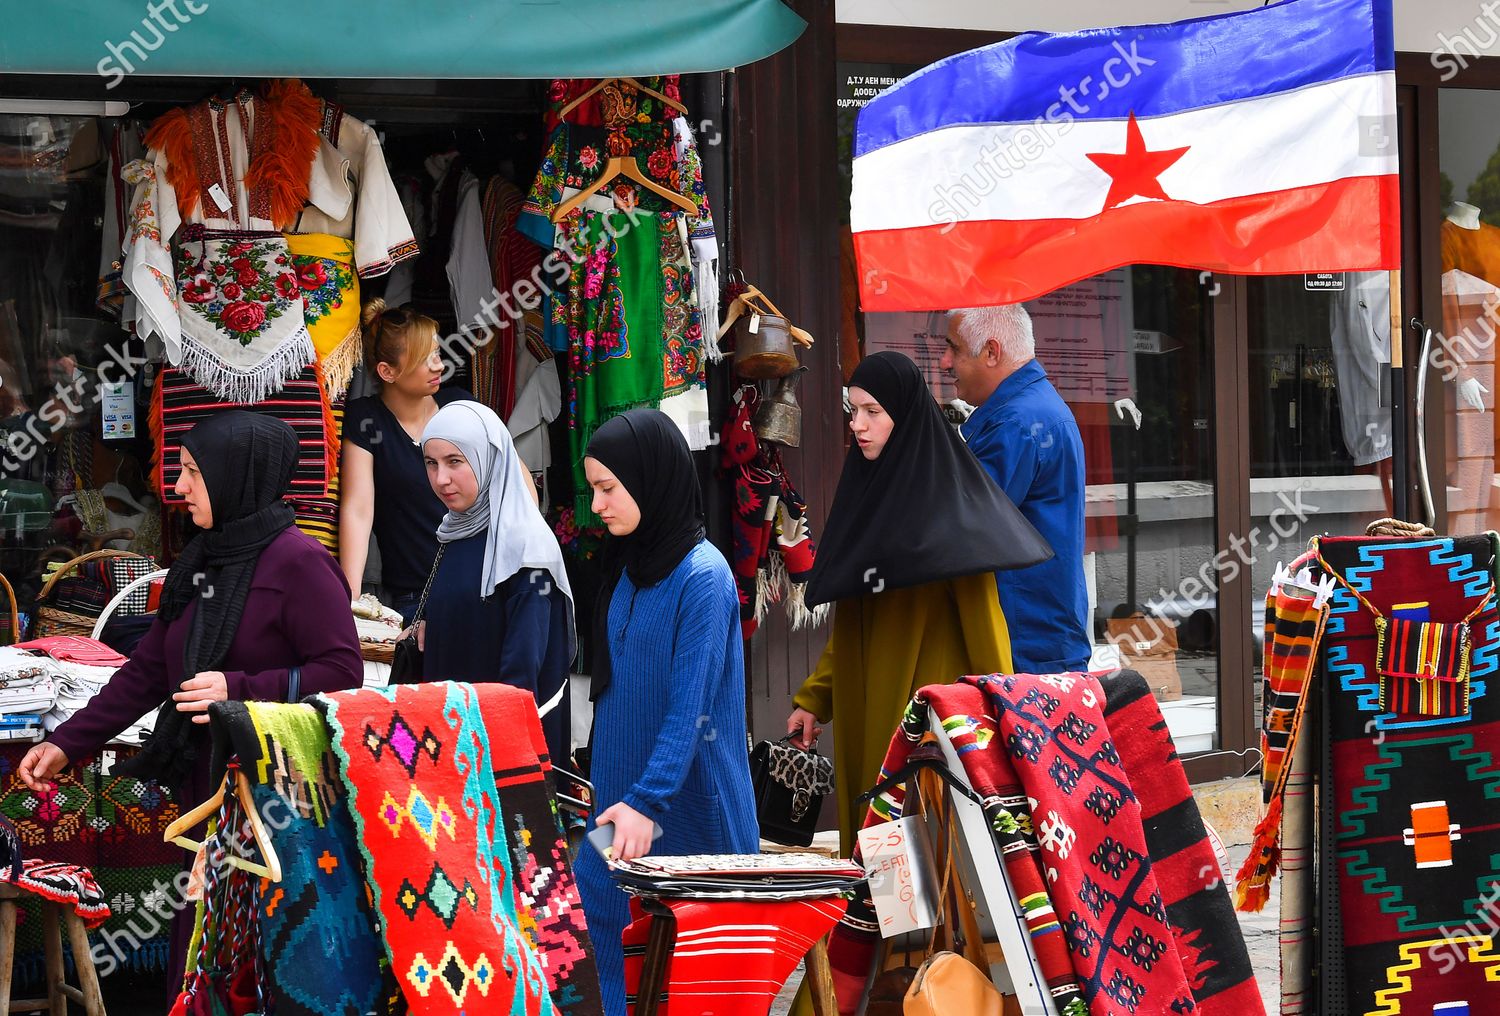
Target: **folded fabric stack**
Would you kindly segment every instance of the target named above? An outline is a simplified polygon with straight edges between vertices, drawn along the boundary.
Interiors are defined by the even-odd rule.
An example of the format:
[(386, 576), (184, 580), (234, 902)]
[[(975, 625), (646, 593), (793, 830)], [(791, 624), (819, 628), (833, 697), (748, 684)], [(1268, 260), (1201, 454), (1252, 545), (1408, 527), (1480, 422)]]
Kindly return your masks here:
[(117, 668), (104, 666), (93, 666), (65, 661), (51, 661), (51, 668), (56, 681), (57, 694), (55, 704), (42, 718), (48, 732), (54, 730), (80, 710), (100, 691), (113, 675)]
[(611, 864), (611, 874), (627, 892), (644, 897), (784, 900), (833, 896), (852, 892), (867, 878), (862, 867), (851, 861), (807, 853), (755, 855), (725, 855), (647, 856), (622, 864)]
[(52, 709), (56, 702), (57, 690), (50, 660), (10, 647), (0, 647), (0, 716), (13, 716), (19, 714), (40, 715)]

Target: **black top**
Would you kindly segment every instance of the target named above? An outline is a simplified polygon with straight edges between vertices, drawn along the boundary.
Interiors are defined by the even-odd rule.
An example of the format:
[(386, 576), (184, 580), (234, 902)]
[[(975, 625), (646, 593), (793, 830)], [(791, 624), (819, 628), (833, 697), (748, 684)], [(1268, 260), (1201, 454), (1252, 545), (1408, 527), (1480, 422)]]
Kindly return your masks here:
[(848, 450), (806, 593), (809, 606), (978, 573), (1030, 566), (1052, 558), (1052, 549), (981, 465), (943, 415), (915, 362), (899, 352), (883, 351), (864, 358), (848, 380), (849, 388), (862, 388), (879, 403), (895, 424), (879, 458), (868, 461), (855, 443)]
[(452, 680), (473, 683), (499, 682), (531, 691), (540, 709), (562, 692), (561, 700), (541, 722), (554, 762), (567, 763), (571, 752), (570, 704), (566, 689), (569, 676), (571, 630), (568, 600), (543, 569), (523, 568), (498, 586), (492, 595), (481, 599), (478, 594), (485, 560), (487, 532), (447, 544), (424, 614), (427, 626), (424, 659), (424, 681)]
[[(343, 438), (370, 452), (374, 459), (375, 506), (373, 530), (380, 552), (382, 584), (390, 598), (422, 591), (437, 551), (436, 531), (447, 509), (429, 486), (420, 444), (409, 436), (377, 394), (350, 401), (344, 411)], [(473, 400), (473, 396), (459, 387), (441, 388), (434, 396), (440, 407), (457, 400)]]

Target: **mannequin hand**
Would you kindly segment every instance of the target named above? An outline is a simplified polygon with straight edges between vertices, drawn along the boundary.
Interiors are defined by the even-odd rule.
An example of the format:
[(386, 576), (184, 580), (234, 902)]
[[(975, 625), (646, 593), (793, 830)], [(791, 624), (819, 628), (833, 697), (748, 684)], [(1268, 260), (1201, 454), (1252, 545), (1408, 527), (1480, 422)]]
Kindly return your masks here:
[(43, 742), (33, 746), (23, 759), (17, 771), (17, 775), (26, 786), (35, 792), (43, 792), (55, 789), (56, 785), (52, 778), (68, 766), (69, 760), (65, 753), (53, 743)]
[(790, 715), (787, 722), (787, 733), (794, 736), (793, 743), (805, 750), (809, 750), (814, 747), (823, 730), (814, 714), (802, 708), (796, 708)]
[(1476, 378), (1470, 377), (1459, 384), (1458, 393), (1461, 399), (1474, 410), (1483, 412), (1486, 408), (1481, 394), (1488, 394), (1488, 390)]
[(1132, 421), (1135, 430), (1140, 430), (1143, 416), (1133, 400), (1129, 398), (1124, 398), (1114, 402), (1114, 407), (1118, 416), (1123, 420), (1128, 416)]
[(209, 722), (207, 710), (211, 702), (228, 700), (227, 680), (222, 672), (206, 671), (183, 683), (180, 690), (172, 695), (178, 712), (193, 713), (192, 721), (197, 724), (205, 724)]
[(612, 860), (623, 863), (647, 855), (651, 849), (654, 826), (653, 821), (622, 802), (609, 807), (597, 817), (596, 824), (614, 823), (614, 838), (612, 846)]

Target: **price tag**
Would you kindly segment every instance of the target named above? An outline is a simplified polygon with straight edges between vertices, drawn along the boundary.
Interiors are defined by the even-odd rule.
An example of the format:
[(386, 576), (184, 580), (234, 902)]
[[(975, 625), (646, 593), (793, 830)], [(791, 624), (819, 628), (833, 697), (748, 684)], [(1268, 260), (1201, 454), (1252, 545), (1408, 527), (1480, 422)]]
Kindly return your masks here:
[(216, 182), (209, 189), (209, 195), (221, 211), (228, 211), (231, 207), (231, 202), (222, 185)]
[(756, 334), (760, 325), (761, 317), (760, 313), (754, 313), (751, 317), (748, 329), (749, 334)]

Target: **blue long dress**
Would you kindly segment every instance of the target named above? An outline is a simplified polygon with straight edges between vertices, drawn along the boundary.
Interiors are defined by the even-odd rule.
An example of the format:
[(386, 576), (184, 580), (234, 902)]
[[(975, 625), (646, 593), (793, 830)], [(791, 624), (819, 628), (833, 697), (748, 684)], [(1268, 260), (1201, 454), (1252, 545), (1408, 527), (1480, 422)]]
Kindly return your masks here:
[[(626, 573), (615, 587), (608, 618), (612, 681), (595, 705), (592, 773), (598, 813), (621, 801), (660, 824), (665, 832), (650, 851), (655, 855), (759, 852), (759, 838), (746, 746), (745, 690), (737, 595), (728, 564), (714, 545), (702, 541), (657, 585), (638, 590)], [(606, 1016), (625, 1016), (622, 934), (629, 920), (627, 895), (615, 885), (597, 852), (586, 846), (580, 853), (575, 870), (596, 955)]]
[(568, 763), (571, 747), (570, 702), (567, 688), (571, 661), (568, 601), (543, 569), (523, 569), (500, 584), (489, 598), (479, 597), (487, 534), (482, 533), (446, 545), (423, 616), (427, 623), (424, 657), (424, 681), (452, 680), (473, 683), (500, 682), (531, 691), (541, 708), (561, 691), (561, 700), (541, 722), (554, 763)]

